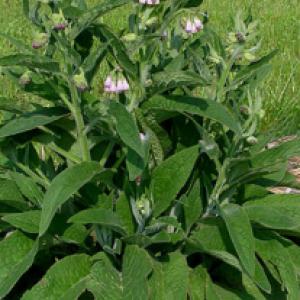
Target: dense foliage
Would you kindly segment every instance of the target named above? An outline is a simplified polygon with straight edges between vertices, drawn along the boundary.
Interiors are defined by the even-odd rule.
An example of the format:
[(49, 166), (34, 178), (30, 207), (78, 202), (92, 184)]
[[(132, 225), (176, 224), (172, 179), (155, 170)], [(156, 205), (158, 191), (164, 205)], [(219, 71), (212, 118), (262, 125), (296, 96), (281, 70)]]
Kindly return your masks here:
[[(108, 0), (88, 9), (84, 0), (52, 0), (35, 1), (23, 0), (24, 12), (38, 29), (31, 46), (8, 36), (1, 35), (19, 49), (20, 53), (0, 58), (1, 71), (35, 97), (29, 113), (7, 102), (1, 108), (5, 119), (0, 129), (0, 298), (15, 299), (101, 299), (105, 300), (186, 299), (299, 299), (300, 251), (298, 240), (300, 229), (300, 197), (296, 195), (272, 195), (267, 189), (275, 185), (296, 186), (294, 178), (287, 173), (287, 159), (299, 151), (299, 139), (269, 150), (266, 146), (271, 137), (258, 135), (257, 127), (263, 114), (259, 92), (260, 86), (270, 69), (269, 62), (276, 52), (258, 58), (259, 41), (255, 23), (249, 15), (244, 21), (239, 14), (235, 21), (235, 27), (224, 42), (209, 26), (207, 13), (201, 9), (202, 0)], [(123, 5), (132, 5), (128, 27), (116, 33), (101, 21), (102, 16)]]

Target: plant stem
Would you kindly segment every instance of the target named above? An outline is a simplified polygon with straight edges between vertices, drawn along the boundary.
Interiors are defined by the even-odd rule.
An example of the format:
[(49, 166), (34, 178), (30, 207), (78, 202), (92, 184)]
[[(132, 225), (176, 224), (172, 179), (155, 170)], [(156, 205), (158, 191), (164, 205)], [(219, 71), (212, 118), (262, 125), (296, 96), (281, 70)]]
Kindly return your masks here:
[(87, 137), (85, 133), (85, 126), (80, 106), (79, 97), (77, 90), (75, 86), (72, 82), (73, 81), (69, 80), (69, 86), (71, 93), (72, 102), (73, 106), (72, 111), (73, 117), (74, 117), (77, 129), (77, 137), (80, 145), (82, 157), (83, 161), (90, 161), (91, 159), (88, 143)]

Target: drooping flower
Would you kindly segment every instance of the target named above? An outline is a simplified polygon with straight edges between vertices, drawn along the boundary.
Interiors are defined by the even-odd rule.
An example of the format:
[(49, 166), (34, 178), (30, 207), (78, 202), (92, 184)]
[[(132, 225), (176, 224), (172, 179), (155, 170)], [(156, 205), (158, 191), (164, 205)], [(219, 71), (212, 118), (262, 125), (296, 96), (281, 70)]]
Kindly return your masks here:
[(184, 22), (184, 28), (185, 32), (190, 33), (188, 34), (193, 34), (197, 33), (203, 29), (203, 24), (201, 20), (199, 18), (195, 17), (196, 18), (190, 19), (190, 18), (185, 21)]
[(139, 3), (145, 5), (156, 5), (160, 4), (160, 0), (139, 0)]
[(120, 73), (118, 70), (116, 75), (108, 75), (104, 82), (104, 91), (108, 93), (120, 93), (128, 91), (130, 88), (129, 84), (126, 78), (121, 74)]

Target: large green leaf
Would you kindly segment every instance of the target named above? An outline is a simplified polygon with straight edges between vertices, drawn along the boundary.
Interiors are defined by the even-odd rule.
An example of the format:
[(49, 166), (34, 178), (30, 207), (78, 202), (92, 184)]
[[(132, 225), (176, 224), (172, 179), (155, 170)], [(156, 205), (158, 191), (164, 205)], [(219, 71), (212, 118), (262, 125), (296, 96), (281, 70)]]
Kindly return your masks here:
[(27, 237), (20, 232), (16, 231), (9, 236), (3, 239), (0, 243), (0, 298), (3, 299), (9, 292), (20, 278), (31, 266), (34, 260), (36, 254), (38, 250), (38, 241), (35, 242)]
[(116, 128), (119, 135), (121, 139), (124, 143), (126, 145), (136, 152), (140, 156), (143, 158), (145, 153), (143, 145), (141, 140), (139, 136), (139, 131), (134, 119), (124, 106), (118, 102), (112, 101), (110, 105), (109, 109), (111, 113), (115, 118), (116, 122)]
[(191, 300), (205, 300), (205, 288), (206, 278), (207, 274), (204, 268), (200, 266), (197, 267), (190, 271), (189, 280), (189, 286), (188, 293), (190, 297)]
[(263, 226), (274, 229), (291, 230), (295, 230), (299, 231), (300, 225), (300, 195), (284, 194), (280, 195), (270, 195), (260, 199), (252, 201), (249, 201), (244, 204), (244, 208), (248, 215), (251, 220)]
[(86, 11), (79, 19), (75, 26), (73, 27), (70, 35), (72, 39), (74, 39), (83, 31), (93, 23), (96, 19), (110, 11), (116, 8), (126, 4), (130, 2), (132, 0), (107, 0)]
[(4, 57), (0, 57), (0, 66), (8, 67), (9, 66), (18, 66), (27, 67), (33, 69), (37, 68), (43, 71), (54, 72), (60, 72), (59, 63), (54, 61), (50, 59), (45, 56), (32, 55), (26, 54), (15, 54), (13, 55), (6, 56)]
[(39, 206), (41, 204), (43, 197), (43, 193), (37, 184), (35, 183), (33, 179), (22, 174), (17, 172), (11, 172), (10, 175), (12, 179), (13, 179), (23, 195), (28, 199), (34, 204)]
[(255, 242), (250, 222), (246, 213), (242, 207), (238, 205), (234, 204), (228, 204), (220, 208), (221, 215), (224, 220), (231, 239), (242, 265), (250, 276), (254, 276), (255, 272)]
[(149, 281), (151, 289), (151, 293), (149, 299), (154, 300), (158, 300), (162, 299), (169, 300), (177, 299), (179, 300), (183, 300), (187, 299), (189, 272), (185, 256), (178, 252), (174, 252), (169, 254), (162, 263), (153, 261), (153, 272)]
[(46, 125), (51, 123), (63, 117), (67, 113), (64, 109), (57, 107), (47, 108), (24, 114), (14, 119), (3, 125), (0, 129), (0, 138), (2, 138), (14, 135), (34, 129), (40, 126)]
[(90, 256), (83, 254), (78, 254), (76, 255), (68, 256), (57, 262), (49, 269), (44, 277), (30, 290), (25, 293), (21, 299), (24, 300), (38, 300), (36, 299), (51, 300), (57, 299), (72, 300), (77, 299), (85, 289), (87, 284), (88, 276), (90, 272), (92, 262)]
[(96, 300), (143, 300), (148, 299), (149, 292), (149, 288), (147, 280), (152, 270), (152, 265), (151, 260), (146, 251), (136, 246), (126, 246), (122, 267), (122, 273), (120, 273), (115, 269), (107, 258), (104, 258), (94, 265), (92, 269), (91, 276), (94, 281), (89, 283), (89, 290), (91, 290)]
[(127, 233), (129, 234), (133, 234), (135, 229), (134, 220), (132, 212), (131, 207), (129, 200), (125, 194), (126, 193), (122, 193), (118, 199), (116, 203), (116, 212), (119, 218), (126, 229)]
[(116, 213), (107, 209), (101, 208), (93, 208), (81, 211), (73, 216), (69, 219), (69, 222), (79, 224), (97, 224), (106, 227), (110, 228), (122, 234), (126, 234), (126, 232), (121, 220)]
[(185, 197), (183, 199), (182, 205), (183, 204), (184, 218), (185, 228), (188, 232), (193, 225), (200, 217), (202, 213), (203, 207), (202, 200), (200, 194), (200, 185), (199, 181), (196, 181), (192, 189), (189, 194)]
[(186, 182), (191, 173), (199, 154), (199, 146), (194, 146), (183, 150), (173, 155), (166, 160), (162, 163), (154, 170), (151, 183), (151, 191), (154, 202), (154, 216), (158, 216), (167, 209), (180, 191)]
[(65, 170), (55, 177), (47, 191), (44, 197), (43, 201), (39, 235), (42, 236), (47, 230), (58, 208), (63, 204), (74, 194), (82, 187), (87, 183), (97, 174), (101, 171), (102, 167), (98, 163), (94, 162), (83, 162), (83, 163), (73, 166)]
[(268, 262), (275, 266), (279, 272), (282, 283), (288, 293), (287, 300), (296, 300), (300, 298), (300, 292), (295, 268), (291, 259), (291, 257), (288, 251), (280, 242), (274, 235), (266, 231), (258, 232), (255, 242), (256, 251), (263, 260)]
[(32, 211), (28, 211), (20, 213), (14, 213), (8, 214), (3, 217), (2, 216), (2, 220), (8, 223), (17, 228), (29, 233), (38, 233), (39, 231), (39, 227), (41, 212), (40, 210), (30, 210)]
[(230, 129), (239, 134), (241, 133), (241, 128), (239, 122), (231, 112), (224, 106), (212, 100), (187, 96), (166, 96), (156, 95), (144, 103), (143, 108), (150, 110), (161, 110), (183, 112), (189, 113), (202, 116), (216, 121), (226, 126)]

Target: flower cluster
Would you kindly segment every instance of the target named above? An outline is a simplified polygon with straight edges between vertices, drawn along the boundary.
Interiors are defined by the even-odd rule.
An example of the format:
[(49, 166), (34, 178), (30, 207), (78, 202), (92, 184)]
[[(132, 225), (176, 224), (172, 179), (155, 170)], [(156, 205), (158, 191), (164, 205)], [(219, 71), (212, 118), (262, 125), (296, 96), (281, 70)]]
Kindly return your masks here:
[(184, 29), (187, 33), (192, 34), (196, 33), (202, 30), (203, 28), (204, 27), (202, 22), (199, 18), (195, 17), (196, 18), (190, 19), (190, 18), (185, 21), (184, 25)]
[(128, 91), (130, 88), (129, 84), (126, 78), (122, 75), (120, 77), (119, 73), (118, 76), (108, 75), (104, 83), (104, 91), (108, 93), (120, 93)]
[(140, 5), (141, 4), (152, 5), (156, 5), (160, 4), (160, 0), (139, 0)]

